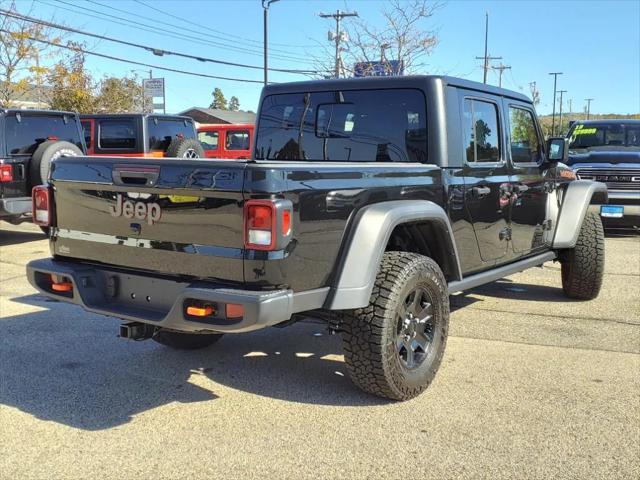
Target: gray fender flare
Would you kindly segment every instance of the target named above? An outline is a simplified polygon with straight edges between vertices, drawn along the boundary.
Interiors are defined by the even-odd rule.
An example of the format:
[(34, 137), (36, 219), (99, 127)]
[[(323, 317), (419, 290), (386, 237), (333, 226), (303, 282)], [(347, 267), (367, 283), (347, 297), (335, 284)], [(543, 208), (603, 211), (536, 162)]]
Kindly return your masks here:
[(590, 204), (606, 204), (608, 199), (607, 188), (604, 183), (587, 180), (575, 180), (569, 183), (564, 193), (560, 210), (557, 222), (557, 226), (553, 242), (553, 249), (569, 249), (575, 246), (583, 221)]
[(325, 308), (335, 310), (361, 308), (368, 305), (378, 271), (386, 246), (395, 227), (401, 224), (417, 221), (433, 221), (441, 240), (447, 241), (447, 247), (451, 254), (450, 260), (457, 280), (462, 278), (456, 246), (448, 216), (442, 207), (430, 201), (422, 200), (400, 200), (377, 203), (364, 207), (357, 213), (348, 235), (343, 245), (343, 252), (338, 260), (341, 264), (325, 304)]

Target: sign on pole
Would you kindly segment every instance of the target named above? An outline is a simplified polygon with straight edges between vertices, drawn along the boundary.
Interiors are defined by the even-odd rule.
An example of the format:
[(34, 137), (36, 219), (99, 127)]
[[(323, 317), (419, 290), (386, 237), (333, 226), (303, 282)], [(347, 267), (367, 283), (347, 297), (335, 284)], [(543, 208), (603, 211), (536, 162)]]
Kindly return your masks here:
[[(144, 102), (152, 106), (152, 112), (159, 108), (165, 112), (165, 87), (164, 78), (151, 78), (149, 79), (143, 79), (143, 83), (144, 97), (149, 100)], [(160, 98), (162, 99), (161, 103), (154, 103), (154, 98)]]

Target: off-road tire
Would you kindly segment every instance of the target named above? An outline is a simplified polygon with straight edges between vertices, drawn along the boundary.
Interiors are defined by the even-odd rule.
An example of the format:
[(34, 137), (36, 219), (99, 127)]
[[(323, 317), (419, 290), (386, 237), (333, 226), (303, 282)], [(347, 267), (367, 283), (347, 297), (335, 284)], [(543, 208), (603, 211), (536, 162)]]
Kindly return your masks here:
[(75, 145), (66, 141), (45, 141), (38, 146), (33, 154), (30, 162), (29, 171), (31, 186), (46, 184), (49, 176), (51, 165), (51, 161), (63, 156), (80, 156), (84, 153)]
[(199, 334), (179, 332), (161, 329), (153, 335), (152, 339), (158, 343), (175, 349), (184, 350), (192, 350), (206, 348), (219, 340), (224, 335), (220, 334)]
[(171, 142), (166, 153), (166, 157), (173, 158), (205, 158), (205, 153), (203, 148), (199, 141), (195, 139), (185, 138), (180, 138), (176, 137)]
[[(449, 319), (449, 299), (445, 277), (436, 262), (429, 258), (418, 254), (392, 251), (384, 254), (368, 306), (357, 310), (345, 311), (343, 317), (343, 347), (347, 369), (352, 380), (359, 388), (374, 395), (394, 400), (407, 400), (416, 396), (426, 389), (432, 381), (440, 365), (446, 345)], [(418, 287), (426, 292), (430, 301), (434, 319), (432, 329), (433, 339), (421, 364), (411, 370), (403, 363), (397, 347), (398, 329), (398, 314), (407, 294)]]
[(583, 221), (576, 245), (573, 249), (562, 251), (560, 256), (563, 292), (569, 298), (585, 300), (590, 300), (597, 297), (602, 285), (605, 261), (605, 243), (604, 232), (601, 220), (598, 214), (594, 212), (587, 212)]

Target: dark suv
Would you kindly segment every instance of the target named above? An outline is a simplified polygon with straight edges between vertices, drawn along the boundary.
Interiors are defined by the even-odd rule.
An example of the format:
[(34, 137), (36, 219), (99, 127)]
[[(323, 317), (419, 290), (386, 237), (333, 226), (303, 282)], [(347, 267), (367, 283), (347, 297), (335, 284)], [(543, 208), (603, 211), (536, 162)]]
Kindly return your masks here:
[(193, 120), (188, 117), (159, 114), (132, 114), (105, 114), (81, 115), (81, 122), (89, 155), (96, 156), (160, 157), (193, 158), (204, 158), (204, 151), (198, 140)]
[(609, 204), (600, 207), (600, 213), (605, 227), (611, 228), (622, 227), (631, 227), (640, 228), (640, 120), (618, 119), (620, 120), (603, 120), (581, 121), (574, 123), (568, 132), (569, 142), (569, 156), (568, 163), (575, 171), (579, 178), (600, 181), (607, 185), (609, 193)]
[(69, 156), (81, 155), (86, 152), (83, 140), (79, 119), (76, 113), (52, 111), (18, 110), (0, 109), (0, 219), (17, 224), (30, 218), (31, 210), (31, 191), (34, 186), (46, 183), (49, 173), (51, 161), (64, 155)]

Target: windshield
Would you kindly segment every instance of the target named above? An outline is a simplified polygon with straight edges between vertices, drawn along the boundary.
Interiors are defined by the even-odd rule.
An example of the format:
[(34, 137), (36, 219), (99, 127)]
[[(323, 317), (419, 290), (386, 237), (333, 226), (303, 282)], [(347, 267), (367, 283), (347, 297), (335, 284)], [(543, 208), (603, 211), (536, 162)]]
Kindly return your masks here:
[(607, 123), (597, 124), (592, 123), (584, 124), (580, 123), (575, 125), (569, 133), (570, 142), (569, 147), (570, 153), (582, 153), (593, 150), (621, 150), (640, 151), (640, 124), (605, 124)]
[(159, 150), (166, 151), (172, 140), (178, 136), (182, 138), (196, 138), (196, 134), (194, 125), (192, 121), (187, 119), (171, 119), (155, 117), (148, 117), (148, 124), (149, 150)]
[(426, 115), (425, 98), (421, 91), (412, 89), (388, 89), (382, 90), (338, 91), (271, 95), (266, 97), (262, 103), (256, 142), (255, 158), (269, 160), (347, 161), (358, 162), (425, 162), (427, 158)]
[(27, 154), (32, 154), (41, 143), (47, 140), (58, 140), (72, 143), (82, 150), (84, 149), (79, 129), (75, 117), (68, 115), (30, 115), (22, 113), (5, 117), (5, 138), (7, 146), (7, 153), (12, 155)]

